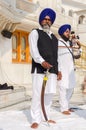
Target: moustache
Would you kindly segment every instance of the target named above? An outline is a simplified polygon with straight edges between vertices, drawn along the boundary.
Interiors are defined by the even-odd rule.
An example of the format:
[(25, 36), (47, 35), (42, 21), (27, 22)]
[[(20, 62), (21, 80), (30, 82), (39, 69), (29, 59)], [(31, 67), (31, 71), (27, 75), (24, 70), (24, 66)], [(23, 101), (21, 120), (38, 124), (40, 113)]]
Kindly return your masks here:
[(45, 24), (41, 26), (45, 29), (49, 29), (50, 27), (50, 25), (49, 24)]

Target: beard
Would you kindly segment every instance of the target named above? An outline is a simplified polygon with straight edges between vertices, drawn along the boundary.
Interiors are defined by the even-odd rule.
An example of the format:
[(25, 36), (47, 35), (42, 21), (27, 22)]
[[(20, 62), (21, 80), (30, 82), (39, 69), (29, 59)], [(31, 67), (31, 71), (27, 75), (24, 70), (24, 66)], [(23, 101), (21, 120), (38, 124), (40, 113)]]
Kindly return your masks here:
[(61, 38), (65, 41), (67, 42), (69, 39), (70, 38), (63, 35), (61, 35)]
[(50, 25), (48, 24), (44, 24), (46, 25), (42, 25), (43, 31), (47, 33), (50, 31)]

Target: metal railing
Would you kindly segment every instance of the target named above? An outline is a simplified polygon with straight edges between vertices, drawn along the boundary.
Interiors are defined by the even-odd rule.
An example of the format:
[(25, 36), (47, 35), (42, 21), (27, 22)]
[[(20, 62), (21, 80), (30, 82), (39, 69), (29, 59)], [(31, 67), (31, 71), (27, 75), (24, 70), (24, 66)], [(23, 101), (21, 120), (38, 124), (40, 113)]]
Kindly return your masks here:
[(86, 45), (85, 44), (81, 44), (81, 50), (82, 48), (81, 54), (81, 58), (75, 60), (75, 64), (77, 68), (85, 69), (86, 71)]

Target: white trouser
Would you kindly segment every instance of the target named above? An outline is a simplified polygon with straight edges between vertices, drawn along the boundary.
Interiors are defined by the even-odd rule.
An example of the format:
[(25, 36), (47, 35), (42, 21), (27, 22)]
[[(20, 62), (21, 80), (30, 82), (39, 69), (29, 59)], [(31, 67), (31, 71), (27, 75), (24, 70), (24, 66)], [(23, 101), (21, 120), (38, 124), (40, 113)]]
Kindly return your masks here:
[(65, 88), (64, 88), (60, 86), (59, 89), (59, 98), (60, 108), (61, 112), (66, 111), (69, 109), (69, 102), (73, 93), (74, 89), (74, 88), (69, 89)]
[[(42, 74), (33, 74), (32, 77), (32, 81), (33, 91), (32, 98), (31, 111), (32, 123), (35, 122), (40, 123), (43, 119), (43, 115), (41, 109), (42, 111), (41, 106), (41, 92), (43, 80), (44, 75)], [(46, 93), (44, 97), (45, 107), (48, 118), (49, 120), (49, 115), (50, 107), (52, 103), (53, 93)], [(46, 90), (47, 85), (45, 88)]]

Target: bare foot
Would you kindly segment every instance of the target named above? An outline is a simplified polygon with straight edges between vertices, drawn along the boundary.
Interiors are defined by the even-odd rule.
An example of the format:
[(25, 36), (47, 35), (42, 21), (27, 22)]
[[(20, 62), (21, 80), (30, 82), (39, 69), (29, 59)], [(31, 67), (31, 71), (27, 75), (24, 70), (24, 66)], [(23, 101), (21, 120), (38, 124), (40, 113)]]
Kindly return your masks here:
[(37, 123), (33, 123), (31, 126), (31, 128), (35, 128), (34, 129), (38, 128), (39, 124)]
[(48, 123), (52, 123), (55, 124), (56, 122), (52, 120), (48, 120)]
[(74, 112), (74, 110), (70, 108), (69, 110), (70, 112)]
[(62, 113), (66, 115), (70, 115), (71, 114), (69, 110), (67, 111), (63, 111)]

